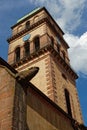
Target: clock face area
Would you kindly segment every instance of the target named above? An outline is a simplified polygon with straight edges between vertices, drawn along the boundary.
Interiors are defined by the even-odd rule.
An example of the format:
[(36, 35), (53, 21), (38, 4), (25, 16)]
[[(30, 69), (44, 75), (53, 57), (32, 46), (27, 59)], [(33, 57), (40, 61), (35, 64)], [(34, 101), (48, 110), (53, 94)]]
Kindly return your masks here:
[(29, 34), (28, 34), (24, 36), (23, 39), (24, 42), (30, 39), (31, 35)]

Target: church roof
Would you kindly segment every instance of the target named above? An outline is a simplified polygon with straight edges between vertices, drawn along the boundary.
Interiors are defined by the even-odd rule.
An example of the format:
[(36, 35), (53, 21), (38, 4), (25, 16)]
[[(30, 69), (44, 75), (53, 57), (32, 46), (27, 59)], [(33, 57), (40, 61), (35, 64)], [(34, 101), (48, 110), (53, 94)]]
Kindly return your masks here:
[(0, 57), (0, 65), (7, 68), (8, 69), (13, 73), (15, 74), (18, 73), (13, 67), (8, 64), (5, 60)]

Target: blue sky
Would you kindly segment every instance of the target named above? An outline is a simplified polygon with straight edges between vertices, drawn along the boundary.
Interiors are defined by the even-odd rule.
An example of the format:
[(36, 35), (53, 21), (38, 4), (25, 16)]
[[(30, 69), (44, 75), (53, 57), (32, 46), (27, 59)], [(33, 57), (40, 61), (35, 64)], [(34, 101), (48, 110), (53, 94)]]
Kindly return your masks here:
[(7, 41), (6, 41), (9, 36), (11, 36), (11, 31), (10, 27), (15, 24), (17, 20), (37, 7), (40, 7), (45, 6), (50, 13), (54, 18), (59, 25), (63, 30), (65, 33), (64, 37), (70, 47), (69, 51), (69, 55), (71, 62), (72, 68), (76, 71), (79, 76), (79, 78), (76, 82), (79, 96), (81, 107), (85, 125), (87, 125), (87, 5), (87, 1), (85, 0), (23, 0), (25, 1), (18, 0), (20, 1), (14, 0), (1, 0), (0, 3), (0, 56), (6, 60), (7, 60), (8, 49), (8, 45)]

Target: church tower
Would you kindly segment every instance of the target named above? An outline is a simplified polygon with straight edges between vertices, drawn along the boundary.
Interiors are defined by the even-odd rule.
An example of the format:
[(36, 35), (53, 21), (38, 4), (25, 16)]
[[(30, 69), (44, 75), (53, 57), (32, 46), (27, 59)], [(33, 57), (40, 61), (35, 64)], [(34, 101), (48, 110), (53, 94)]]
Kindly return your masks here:
[(8, 56), (8, 63), (18, 71), (20, 72), (21, 71), (34, 66), (39, 67), (39, 73), (31, 81), (35, 86), (60, 107), (70, 116), (75, 119), (80, 123), (83, 123), (78, 96), (75, 81), (78, 77), (77, 75), (71, 67), (68, 55), (68, 51), (67, 51), (69, 47), (63, 37), (64, 33), (52, 17), (47, 10), (43, 7), (44, 8), (38, 8), (34, 10), (17, 21), (17, 23), (11, 27), (12, 31), (12, 35), (8, 40), (9, 45)]

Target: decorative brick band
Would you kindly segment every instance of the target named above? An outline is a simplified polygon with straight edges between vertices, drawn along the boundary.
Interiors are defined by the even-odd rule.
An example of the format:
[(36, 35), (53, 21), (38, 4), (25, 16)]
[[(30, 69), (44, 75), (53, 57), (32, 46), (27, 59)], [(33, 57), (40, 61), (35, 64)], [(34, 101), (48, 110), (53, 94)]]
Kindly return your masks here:
[(57, 103), (57, 91), (56, 86), (55, 75), (54, 66), (51, 59), (50, 54), (49, 57), (45, 59), (45, 64), (46, 68), (45, 66), (46, 72), (47, 85), (47, 89), (48, 97), (56, 103)]

